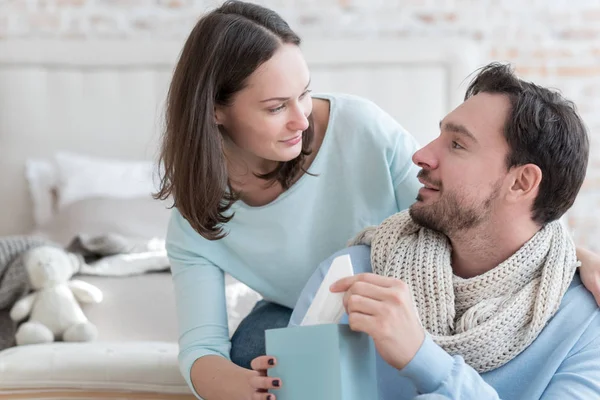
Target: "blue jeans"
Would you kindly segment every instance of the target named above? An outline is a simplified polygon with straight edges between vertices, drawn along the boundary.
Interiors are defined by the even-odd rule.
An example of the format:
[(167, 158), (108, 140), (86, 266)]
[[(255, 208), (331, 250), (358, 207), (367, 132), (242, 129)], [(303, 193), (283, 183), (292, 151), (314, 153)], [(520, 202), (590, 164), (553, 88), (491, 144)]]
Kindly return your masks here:
[(287, 327), (293, 310), (287, 307), (263, 300), (260, 300), (255, 306), (248, 316), (244, 318), (232, 336), (230, 356), (232, 361), (239, 366), (249, 369), (252, 360), (257, 357), (266, 354), (265, 343), (265, 330), (270, 329)]

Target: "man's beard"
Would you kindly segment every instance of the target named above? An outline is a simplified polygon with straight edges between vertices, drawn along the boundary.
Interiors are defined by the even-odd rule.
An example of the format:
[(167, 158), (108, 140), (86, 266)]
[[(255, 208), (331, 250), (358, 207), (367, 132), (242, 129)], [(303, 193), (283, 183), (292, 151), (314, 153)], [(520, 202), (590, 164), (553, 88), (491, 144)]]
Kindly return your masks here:
[[(418, 224), (424, 227), (444, 234), (448, 236), (454, 233), (474, 228), (480, 225), (490, 217), (493, 201), (498, 197), (500, 190), (500, 181), (494, 187), (489, 197), (483, 201), (478, 203), (468, 202), (458, 196), (457, 192), (439, 192), (439, 198), (433, 203), (429, 205), (419, 204), (423, 199), (419, 194), (417, 198), (418, 203), (414, 203), (409, 209), (409, 213), (412, 219)], [(427, 172), (423, 170), (418, 174), (428, 182), (435, 183), (427, 178)], [(438, 189), (441, 189), (441, 185), (437, 185)]]

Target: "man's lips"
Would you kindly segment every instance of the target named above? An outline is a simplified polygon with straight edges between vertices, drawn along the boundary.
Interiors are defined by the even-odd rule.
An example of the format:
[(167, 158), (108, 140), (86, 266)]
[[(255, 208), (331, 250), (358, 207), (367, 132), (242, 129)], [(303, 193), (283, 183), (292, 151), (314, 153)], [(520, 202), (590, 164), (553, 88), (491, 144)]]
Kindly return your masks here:
[(426, 181), (420, 177), (418, 179), (421, 184), (427, 189), (439, 191), (439, 188), (438, 188), (431, 184)]

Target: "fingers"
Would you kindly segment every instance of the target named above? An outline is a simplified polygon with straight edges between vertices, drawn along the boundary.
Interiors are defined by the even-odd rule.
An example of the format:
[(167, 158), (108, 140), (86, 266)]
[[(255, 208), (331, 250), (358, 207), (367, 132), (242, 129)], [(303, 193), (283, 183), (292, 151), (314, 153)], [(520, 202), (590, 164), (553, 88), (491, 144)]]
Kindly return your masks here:
[(600, 305), (600, 283), (597, 279), (596, 281), (595, 279), (593, 287), (589, 289), (592, 293), (599, 307)]
[(358, 294), (347, 292), (344, 298), (344, 305), (348, 314), (359, 313), (369, 315), (376, 315), (381, 308), (381, 301), (368, 297), (363, 294)]
[(372, 331), (376, 326), (376, 320), (373, 316), (355, 312), (349, 315), (348, 323), (350, 327), (353, 331), (359, 332), (363, 332), (369, 335), (374, 336)]
[(595, 299), (598, 305), (600, 306), (600, 277), (599, 277), (595, 275), (594, 274), (593, 279), (589, 279), (584, 282), (585, 287), (591, 292)]
[(259, 356), (251, 361), (251, 368), (256, 371), (263, 372), (269, 369), (274, 367), (276, 364), (276, 360), (274, 357), (270, 356)]
[[(403, 282), (394, 278), (393, 287), (380, 286), (366, 281), (357, 281), (345, 292), (343, 300), (344, 307), (345, 307), (348, 313), (352, 311), (348, 308), (350, 299), (355, 299), (356, 305), (368, 306), (370, 304), (372, 309), (375, 305), (374, 303), (366, 301), (360, 302), (359, 297), (361, 297), (391, 304), (398, 304), (402, 303), (403, 299), (410, 295), (410, 292), (407, 285)], [(367, 311), (367, 309), (361, 309), (357, 311)], [(371, 312), (367, 312), (366, 313), (371, 314)]]
[(252, 376), (249, 381), (250, 386), (256, 391), (251, 398), (254, 400), (276, 400), (275, 394), (267, 393), (268, 389), (277, 389), (281, 387), (281, 379), (267, 376), (267, 370), (274, 367), (276, 364), (276, 359), (271, 356), (260, 356), (251, 361), (251, 366), (252, 370), (259, 371), (260, 375)]
[(353, 276), (340, 279), (330, 286), (330, 291), (335, 292), (341, 292), (346, 291), (357, 282), (364, 282), (372, 284), (377, 286), (384, 287), (392, 287), (396, 285), (399, 280), (393, 278), (387, 277), (382, 276), (371, 273), (364, 273), (362, 274), (358, 274)]
[(377, 300), (383, 300), (386, 296), (386, 292), (387, 288), (375, 285), (374, 284), (362, 281), (357, 281), (346, 291), (345, 296), (347, 298), (354, 295), (357, 295)]
[(278, 378), (269, 377), (265, 376), (254, 376), (250, 378), (249, 382), (251, 386), (254, 390), (261, 391), (265, 391), (271, 389), (279, 389), (281, 386), (281, 380)]
[(275, 394), (263, 393), (253, 393), (252, 398), (252, 400), (276, 400), (276, 398)]

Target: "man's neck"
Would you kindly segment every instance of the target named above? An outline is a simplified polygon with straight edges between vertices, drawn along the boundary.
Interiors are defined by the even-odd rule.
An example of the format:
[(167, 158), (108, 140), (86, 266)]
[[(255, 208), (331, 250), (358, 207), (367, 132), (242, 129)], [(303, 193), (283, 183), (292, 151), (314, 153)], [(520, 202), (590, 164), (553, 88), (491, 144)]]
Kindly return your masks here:
[[(463, 278), (470, 278), (484, 273), (496, 267), (515, 253), (540, 230), (540, 226), (529, 219), (525, 220), (516, 218), (499, 221), (489, 221), (473, 229), (450, 236), (452, 248), (452, 263), (454, 274)], [(519, 221), (519, 223), (512, 222)]]

